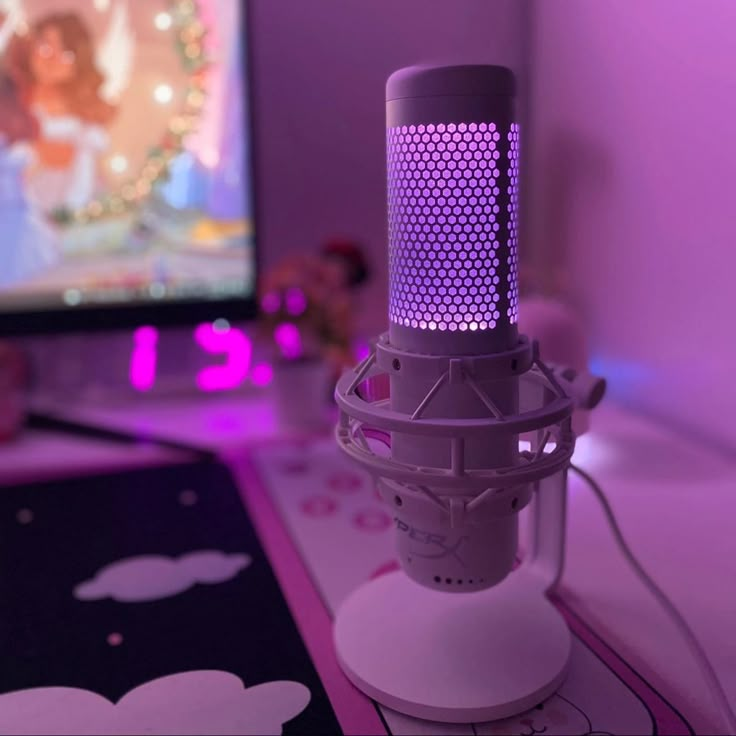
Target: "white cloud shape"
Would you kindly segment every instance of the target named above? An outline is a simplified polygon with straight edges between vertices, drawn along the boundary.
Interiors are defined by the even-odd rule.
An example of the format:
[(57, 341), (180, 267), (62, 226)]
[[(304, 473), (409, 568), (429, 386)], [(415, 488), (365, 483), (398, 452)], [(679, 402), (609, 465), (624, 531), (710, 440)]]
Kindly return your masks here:
[(249, 566), (252, 560), (249, 556), (242, 554), (228, 554), (215, 550), (204, 550), (186, 554), (177, 558), (162, 556), (139, 556), (122, 559), (104, 567), (90, 580), (84, 582), (75, 587), (73, 594), (78, 600), (89, 601), (110, 598), (119, 602), (138, 602), (158, 600), (174, 596), (183, 592), (197, 584), (215, 584), (225, 582), (233, 578), (242, 570)]
[(116, 705), (94, 692), (73, 688), (40, 688), (13, 692), (0, 696), (0, 733), (11, 733), (19, 736), (34, 735), (143, 734), (156, 736), (166, 734), (225, 736), (255, 734), (266, 736), (281, 735), (283, 724), (300, 714), (312, 699), (307, 686), (291, 681), (276, 681), (261, 684), (245, 689), (239, 677), (224, 671), (193, 671), (167, 676), (147, 683), (129, 692)]

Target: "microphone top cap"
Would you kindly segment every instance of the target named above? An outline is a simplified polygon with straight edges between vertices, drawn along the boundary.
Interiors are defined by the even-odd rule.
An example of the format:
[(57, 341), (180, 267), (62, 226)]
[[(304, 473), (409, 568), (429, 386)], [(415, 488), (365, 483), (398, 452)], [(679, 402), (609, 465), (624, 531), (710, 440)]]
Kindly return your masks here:
[(415, 66), (399, 69), (388, 78), (386, 88), (386, 101), (410, 98), (460, 96), (514, 96), (516, 91), (516, 83), (514, 74), (509, 68), (501, 66), (485, 65)]

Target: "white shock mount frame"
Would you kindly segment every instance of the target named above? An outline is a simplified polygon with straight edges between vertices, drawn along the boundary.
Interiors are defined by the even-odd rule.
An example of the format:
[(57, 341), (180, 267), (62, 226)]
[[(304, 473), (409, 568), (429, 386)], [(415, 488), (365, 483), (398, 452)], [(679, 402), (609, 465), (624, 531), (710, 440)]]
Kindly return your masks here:
[[(422, 493), (428, 504), (441, 507), (450, 515), (509, 513), (513, 498), (517, 499), (513, 510), (518, 511), (531, 499), (531, 493), (519, 499), (519, 489), (528, 486), (534, 489), (537, 497), (532, 514), (532, 547), (529, 561), (546, 568), (550, 586), (556, 582), (561, 570), (564, 545), (561, 541), (550, 546), (548, 526), (555, 526), (564, 541), (565, 473), (574, 450), (575, 438), (570, 424), (575, 401), (566, 394), (552, 371), (539, 357), (538, 345), (522, 335), (514, 350), (482, 356), (462, 357), (432, 356), (402, 352), (390, 345), (384, 334), (370, 355), (351, 372), (346, 373), (337, 383), (336, 398), (341, 414), (336, 436), (340, 448), (373, 475), (410, 485)], [(391, 432), (446, 438), (451, 444), (451, 468), (412, 465), (377, 455), (367, 440), (366, 433)], [(411, 415), (392, 411), (387, 397), (372, 397), (359, 389), (371, 379), (397, 370), (412, 371), (412, 375), (437, 377), (432, 387)], [(519, 449), (514, 462), (505, 468), (471, 469), (463, 466), (464, 445), (467, 438), (495, 436), (504, 437), (510, 435), (529, 436), (531, 449)], [(445, 383), (466, 383), (488, 409), (488, 417), (475, 419), (426, 418), (425, 413)], [(519, 376), (523, 406), (534, 393), (539, 397), (539, 405), (510, 416), (504, 416), (481, 387), (485, 381)], [(452, 502), (452, 498), (471, 494), (475, 497), (461, 505)], [(544, 559), (554, 551), (554, 559)]]
[[(571, 419), (576, 402), (564, 391), (553, 370), (540, 359), (537, 344), (522, 336), (512, 350), (488, 355), (460, 357), (424, 355), (397, 350), (383, 334), (371, 354), (337, 383), (336, 400), (341, 414), (335, 437), (341, 449), (391, 490), (383, 496), (390, 501), (392, 492), (411, 487), (413, 502), (444, 511), (454, 527), (475, 515), (478, 521), (518, 511), (530, 501), (531, 536), (522, 565), (499, 585), (467, 594), (448, 594), (416, 584), (402, 570), (367, 583), (351, 595), (340, 608), (335, 625), (335, 645), (342, 668), (357, 687), (386, 706), (417, 717), (450, 722), (469, 722), (508, 717), (537, 704), (556, 690), (565, 678), (571, 645), (568, 627), (545, 596), (560, 578), (564, 560), (566, 500), (566, 472), (576, 444)], [(378, 433), (445, 438), (450, 445), (450, 467), (411, 464), (378, 454), (368, 441)], [(399, 370), (431, 382), (431, 387), (411, 413), (393, 411), (388, 397), (371, 394), (374, 380)], [(466, 468), (464, 448), (468, 439), (528, 437), (530, 450), (519, 448), (508, 467)], [(432, 416), (432, 402), (444, 386), (463, 383), (487, 410), (487, 416), (460, 419)], [(520, 411), (505, 416), (482, 386), (512, 377), (520, 379)], [(437, 646), (438, 630), (450, 648)]]

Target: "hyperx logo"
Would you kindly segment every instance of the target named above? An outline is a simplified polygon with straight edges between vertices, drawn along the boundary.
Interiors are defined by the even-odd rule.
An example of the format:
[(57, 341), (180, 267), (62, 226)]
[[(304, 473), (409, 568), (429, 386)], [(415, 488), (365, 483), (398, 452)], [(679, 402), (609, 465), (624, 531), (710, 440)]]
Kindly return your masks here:
[(465, 568), (465, 564), (458, 552), (462, 544), (466, 541), (467, 537), (460, 537), (452, 544), (448, 544), (448, 538), (445, 536), (431, 533), (410, 526), (396, 517), (395, 521), (398, 531), (407, 534), (414, 541), (418, 544), (437, 547), (439, 551), (433, 552), (421, 553), (414, 550), (412, 554), (427, 559), (440, 559), (449, 556), (454, 557)]

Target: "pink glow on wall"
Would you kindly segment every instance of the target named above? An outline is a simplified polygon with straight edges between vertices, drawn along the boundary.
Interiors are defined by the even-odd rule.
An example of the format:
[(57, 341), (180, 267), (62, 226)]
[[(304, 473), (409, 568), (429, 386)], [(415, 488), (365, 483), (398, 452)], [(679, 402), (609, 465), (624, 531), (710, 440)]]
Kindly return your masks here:
[(264, 387), (270, 384), (273, 379), (273, 367), (267, 363), (262, 363), (253, 367), (251, 374), (251, 381), (255, 386)]
[(291, 360), (299, 358), (303, 355), (303, 347), (300, 332), (296, 325), (289, 323), (282, 323), (275, 328), (274, 333), (274, 339), (284, 357)]
[(545, 284), (548, 292), (564, 291), (585, 319), (593, 354), (610, 379), (611, 396), (734, 448), (736, 444), (736, 393), (733, 389), (733, 366), (736, 360), (733, 318), (736, 308), (733, 274), (736, 267), (736, 219), (733, 215), (736, 97), (736, 45), (732, 34), (736, 23), (736, 2), (716, 0), (701, 4), (677, 0), (653, 0), (642, 3), (572, 0), (564, 3), (534, 2), (536, 34), (532, 46), (532, 127), (525, 206), (528, 219), (524, 249), (535, 256), (534, 270), (563, 284)]
[(367, 341), (363, 340), (358, 340), (353, 347), (354, 356), (357, 362), (361, 362), (369, 356), (371, 352), (371, 346)]
[(209, 392), (231, 390), (239, 387), (245, 380), (250, 372), (252, 353), (252, 343), (249, 337), (240, 330), (232, 327), (225, 330), (217, 330), (212, 324), (206, 323), (197, 327), (195, 331), (195, 339), (199, 346), (208, 353), (215, 355), (223, 355), (226, 359), (223, 364), (207, 367), (200, 371), (196, 379), (198, 387), (203, 391)]
[(278, 311), (281, 305), (280, 297), (277, 292), (268, 292), (263, 297), (261, 301), (261, 307), (263, 311), (268, 314), (272, 314)]
[(159, 336), (158, 330), (153, 327), (145, 326), (136, 330), (133, 335), (134, 344), (130, 362), (129, 375), (130, 383), (135, 390), (142, 392), (148, 392), (155, 386), (157, 363), (157, 347)]
[(287, 291), (285, 297), (286, 308), (288, 313), (294, 316), (298, 316), (302, 314), (306, 311), (308, 305), (306, 296), (303, 290), (299, 288), (292, 288)]

